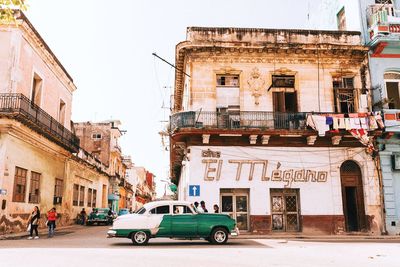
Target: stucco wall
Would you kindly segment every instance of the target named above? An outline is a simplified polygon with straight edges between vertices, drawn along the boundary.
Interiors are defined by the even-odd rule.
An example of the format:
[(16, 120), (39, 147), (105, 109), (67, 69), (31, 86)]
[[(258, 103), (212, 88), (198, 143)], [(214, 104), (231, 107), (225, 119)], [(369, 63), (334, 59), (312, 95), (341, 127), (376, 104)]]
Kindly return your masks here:
[[(330, 112), (334, 111), (334, 101), (332, 79), (332, 73), (340, 73), (341, 70), (353, 73), (354, 76), (355, 88), (361, 88), (360, 66), (353, 66), (342, 70), (338, 64), (322, 65), (319, 66), (319, 73), (320, 81), (318, 86), (318, 65), (309, 63), (297, 64), (283, 64), (263, 63), (258, 64), (230, 63), (228, 69), (240, 72), (240, 109), (243, 111), (273, 111), (272, 95), (274, 90), (266, 91), (272, 82), (272, 75), (275, 71), (284, 69), (289, 71), (295, 73), (296, 79), (295, 88), (297, 92), (297, 99), (298, 111), (302, 112), (319, 111)], [(191, 64), (192, 68), (191, 70), (192, 74), (191, 82), (190, 103), (189, 110), (199, 110), (201, 107), (203, 111), (215, 111), (217, 106), (216, 99), (216, 72), (227, 67), (226, 63), (210, 62), (201, 62), (201, 60), (196, 60)], [(255, 100), (252, 94), (251, 88), (248, 82), (255, 67), (257, 67), (264, 82), (262, 94), (259, 98), (259, 104), (255, 105)], [(320, 97), (320, 105), (318, 105), (318, 90)]]
[[(249, 202), (250, 210), (250, 215), (271, 215), (270, 194), (270, 188), (295, 188), (300, 188), (301, 215), (343, 215), (343, 208), (341, 192), (340, 167), (345, 160), (355, 160), (360, 167), (362, 174), (364, 193), (365, 213), (372, 217), (375, 230), (381, 228), (380, 201), (378, 179), (374, 163), (370, 156), (366, 154), (364, 148), (347, 148), (271, 147), (210, 147), (190, 146), (189, 161), (184, 162), (179, 187), (179, 199), (192, 202), (204, 200), (209, 211), (215, 203), (220, 205), (220, 189), (249, 188), (250, 194)], [(266, 175), (271, 179), (273, 170), (277, 168), (279, 162), (281, 171), (292, 169), (297, 170), (313, 170), (327, 173), (327, 179), (323, 182), (292, 182), (262, 181), (262, 165), (255, 165), (253, 178), (249, 181), (250, 164), (243, 164), (239, 181), (237, 178), (237, 164), (229, 163), (229, 160), (268, 160)], [(201, 161), (208, 158), (202, 157), (201, 152), (209, 149), (221, 152), (221, 156), (216, 160), (222, 160), (222, 165), (220, 179), (205, 180), (206, 164)], [(200, 197), (189, 197), (189, 185), (200, 185)], [(215, 177), (218, 170), (209, 173), (209, 175)], [(208, 166), (212, 168), (218, 168), (218, 163)]]

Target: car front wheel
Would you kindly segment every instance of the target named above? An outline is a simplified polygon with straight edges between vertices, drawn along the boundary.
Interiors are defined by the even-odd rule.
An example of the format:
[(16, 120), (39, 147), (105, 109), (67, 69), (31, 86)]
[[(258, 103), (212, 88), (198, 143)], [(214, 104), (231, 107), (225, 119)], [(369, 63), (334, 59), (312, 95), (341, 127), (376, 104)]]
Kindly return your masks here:
[(144, 231), (137, 231), (132, 234), (132, 241), (134, 245), (144, 245), (148, 243), (150, 236), (149, 238), (149, 234)]
[(209, 239), (212, 244), (225, 244), (228, 240), (228, 232), (223, 228), (217, 228), (213, 230)]

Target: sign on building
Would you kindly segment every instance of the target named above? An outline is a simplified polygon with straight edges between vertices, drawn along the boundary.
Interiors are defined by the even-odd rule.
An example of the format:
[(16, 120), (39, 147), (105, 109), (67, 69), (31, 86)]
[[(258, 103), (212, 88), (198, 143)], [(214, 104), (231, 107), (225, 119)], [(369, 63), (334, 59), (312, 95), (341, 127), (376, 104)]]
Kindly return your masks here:
[(189, 196), (196, 197), (200, 196), (200, 185), (189, 185)]

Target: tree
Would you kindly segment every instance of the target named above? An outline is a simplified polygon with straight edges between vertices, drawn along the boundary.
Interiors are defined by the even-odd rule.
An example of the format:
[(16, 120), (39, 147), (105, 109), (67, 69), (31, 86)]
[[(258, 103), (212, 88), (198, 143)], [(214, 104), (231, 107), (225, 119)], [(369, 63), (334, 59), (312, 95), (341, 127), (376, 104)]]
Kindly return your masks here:
[(0, 0), (0, 24), (2, 23), (6, 23), (6, 24), (10, 23), (15, 22), (15, 18), (13, 15), (14, 11), (12, 10), (19, 9), (25, 11), (27, 8), (26, 4), (26, 0)]

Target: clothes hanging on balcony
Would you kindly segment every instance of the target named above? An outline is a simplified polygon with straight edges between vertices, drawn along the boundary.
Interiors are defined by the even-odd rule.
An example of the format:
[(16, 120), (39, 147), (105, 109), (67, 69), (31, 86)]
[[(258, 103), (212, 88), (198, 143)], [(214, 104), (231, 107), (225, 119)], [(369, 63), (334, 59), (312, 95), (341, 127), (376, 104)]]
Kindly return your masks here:
[(349, 131), (352, 135), (354, 137), (360, 141), (363, 145), (367, 146), (367, 153), (372, 154), (375, 150), (373, 143), (372, 138), (368, 137), (368, 133), (366, 130), (362, 129), (353, 129)]
[(317, 115), (309, 115), (307, 118), (307, 125), (314, 129), (314, 130), (318, 131), (318, 135), (321, 136), (325, 136), (326, 131), (329, 131), (329, 125), (326, 124), (326, 118), (325, 116)]

